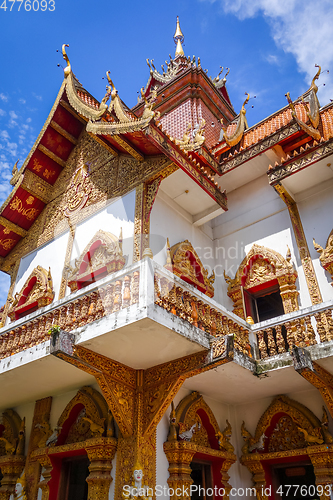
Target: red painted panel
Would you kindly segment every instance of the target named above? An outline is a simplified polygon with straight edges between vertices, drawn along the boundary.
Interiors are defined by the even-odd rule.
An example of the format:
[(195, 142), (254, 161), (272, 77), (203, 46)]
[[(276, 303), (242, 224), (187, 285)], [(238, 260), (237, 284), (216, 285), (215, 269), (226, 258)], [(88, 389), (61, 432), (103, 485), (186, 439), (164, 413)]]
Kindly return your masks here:
[(48, 127), (41, 140), (40, 143), (52, 152), (62, 159), (66, 161), (70, 153), (74, 147), (74, 144), (69, 141), (64, 137), (60, 135), (60, 134), (50, 127)]
[(23, 189), (24, 188), (19, 187), (14, 196), (2, 213), (2, 216), (6, 218), (12, 222), (18, 225), (24, 229), (28, 230), (44, 208), (45, 204), (40, 200)]
[(0, 256), (2, 257), (6, 257), (18, 242), (21, 238), (21, 236), (17, 235), (17, 234), (1, 225), (0, 226)]
[(83, 124), (74, 117), (74, 116), (61, 106), (58, 106), (54, 114), (53, 119), (58, 124), (72, 135), (77, 138), (78, 138), (83, 128)]
[(32, 156), (27, 166), (28, 169), (41, 178), (49, 183), (53, 185), (63, 168), (57, 163), (43, 153), (37, 149)]

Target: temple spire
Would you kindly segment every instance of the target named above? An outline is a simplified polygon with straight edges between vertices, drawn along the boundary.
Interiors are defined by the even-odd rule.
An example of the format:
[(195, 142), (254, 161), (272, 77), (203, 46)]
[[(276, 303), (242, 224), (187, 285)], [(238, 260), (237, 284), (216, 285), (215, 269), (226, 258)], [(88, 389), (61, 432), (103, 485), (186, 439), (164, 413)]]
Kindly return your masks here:
[(177, 17), (177, 24), (175, 33), (174, 38), (173, 36), (176, 46), (176, 48), (175, 57), (180, 56), (184, 56), (184, 52), (183, 49), (182, 44), (184, 41), (184, 36), (180, 28), (179, 19), (178, 15)]

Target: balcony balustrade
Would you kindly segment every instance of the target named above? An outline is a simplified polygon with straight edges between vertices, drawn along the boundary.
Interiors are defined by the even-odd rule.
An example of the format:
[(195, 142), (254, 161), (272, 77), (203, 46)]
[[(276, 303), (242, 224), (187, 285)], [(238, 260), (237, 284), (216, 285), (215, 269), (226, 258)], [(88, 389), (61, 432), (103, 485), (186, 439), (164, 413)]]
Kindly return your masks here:
[(213, 360), (224, 355), (226, 348), (225, 336), (232, 335), (234, 340), (234, 350), (256, 359), (263, 359), (287, 352), (295, 345), (305, 347), (333, 340), (333, 321), (332, 317), (333, 301), (301, 310), (253, 325), (249, 325), (219, 304), (170, 272), (149, 259), (145, 259), (86, 287), (25, 317), (8, 324), (0, 332), (0, 360), (49, 340), (49, 330), (56, 325), (70, 333), (83, 326), (96, 322), (104, 317), (114, 315), (127, 308), (147, 309), (151, 306), (161, 308), (187, 323), (201, 330), (210, 336)]

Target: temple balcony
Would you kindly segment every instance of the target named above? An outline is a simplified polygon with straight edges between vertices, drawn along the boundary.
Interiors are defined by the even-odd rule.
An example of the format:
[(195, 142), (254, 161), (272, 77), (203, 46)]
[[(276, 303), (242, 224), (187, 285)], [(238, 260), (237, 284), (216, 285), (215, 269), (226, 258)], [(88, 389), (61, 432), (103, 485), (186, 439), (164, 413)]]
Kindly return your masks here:
[[(203, 382), (214, 397), (217, 388), (223, 388), (224, 397), (231, 402), (249, 398), (249, 382), (253, 394), (264, 396), (263, 387), (269, 392), (273, 383), (279, 392), (285, 392), (295, 380), (295, 387), (299, 387), (301, 379), (294, 369), (291, 351), (294, 345), (306, 348), (312, 360), (318, 360), (323, 367), (331, 362), (333, 354), (333, 338), (332, 301), (274, 318), (254, 325), (250, 325), (198, 290), (148, 258), (113, 274), (2, 328), (0, 332), (0, 378), (2, 390), (2, 404), (7, 407), (87, 384), (92, 384), (95, 380), (93, 376), (52, 355), (51, 341), (49, 332), (56, 324), (64, 332), (70, 334), (72, 344), (79, 345), (136, 369), (145, 369), (176, 359), (202, 352), (205, 356), (205, 362), (199, 373), (185, 381), (188, 387), (194, 384), (199, 391)], [(260, 383), (267, 372), (271, 382)], [(234, 382), (226, 388), (225, 377)]]

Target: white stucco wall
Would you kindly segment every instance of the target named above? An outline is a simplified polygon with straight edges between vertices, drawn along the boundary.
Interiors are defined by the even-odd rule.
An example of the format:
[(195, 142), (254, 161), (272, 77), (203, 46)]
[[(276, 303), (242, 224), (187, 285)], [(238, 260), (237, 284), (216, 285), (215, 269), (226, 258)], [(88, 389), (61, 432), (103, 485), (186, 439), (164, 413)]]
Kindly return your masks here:
[(215, 265), (215, 260), (212, 252), (208, 252), (204, 249), (209, 249), (213, 248), (213, 242), (207, 233), (212, 230), (207, 223), (204, 227), (195, 227), (190, 220), (174, 209), (168, 205), (158, 194), (151, 213), (150, 222), (150, 247), (154, 255), (154, 260), (162, 266), (166, 264), (167, 255), (166, 250), (166, 241), (169, 237), (170, 247), (187, 239), (193, 246), (204, 266), (208, 270), (210, 275)]
[(227, 285), (223, 277), (223, 268), (230, 277), (234, 278), (236, 272), (243, 259), (255, 243), (269, 248), (278, 252), (285, 258), (289, 246), (291, 253), (291, 259), (298, 273), (298, 278), (296, 282), (296, 286), (300, 294), (299, 299), (300, 308), (310, 306), (311, 302), (291, 224), (289, 213), (284, 203), (268, 183), (267, 176), (263, 176), (231, 192), (228, 197), (228, 203), (229, 211), (216, 218), (213, 222), (213, 227), (216, 261), (216, 299), (229, 309), (233, 307), (232, 301), (227, 297)]
[[(113, 234), (118, 238), (122, 229), (123, 238), (123, 253), (127, 260), (126, 265), (132, 264), (133, 260), (133, 247), (134, 225), (135, 199), (135, 190), (124, 196), (114, 200), (101, 210), (79, 224), (76, 230), (71, 259), (74, 266), (74, 260), (79, 257), (99, 229)], [(70, 293), (69, 288), (66, 293)]]
[(328, 237), (333, 228), (332, 216), (333, 210), (333, 182), (326, 182), (302, 193), (296, 198), (298, 207), (311, 256), (322, 296), (324, 302), (333, 298), (333, 288), (331, 285), (331, 276), (322, 266), (319, 259), (320, 255), (314, 248), (313, 243), (313, 238), (315, 238), (316, 242), (325, 248)]
[(18, 274), (13, 292), (13, 296), (21, 290), (29, 276), (32, 273), (33, 269), (39, 265), (48, 271), (50, 266), (55, 296), (55, 300), (57, 300), (59, 292), (64, 264), (68, 238), (68, 232), (66, 232), (46, 244), (31, 252), (21, 259)]

